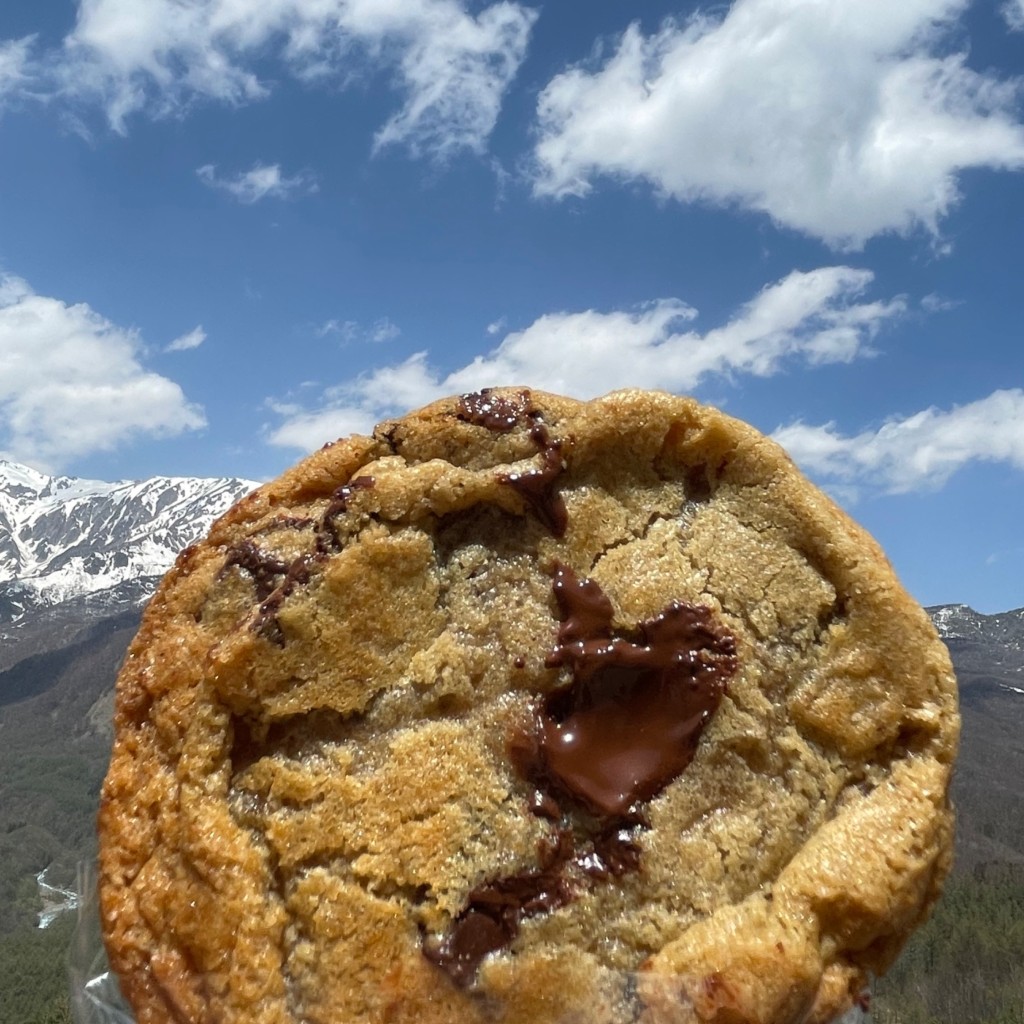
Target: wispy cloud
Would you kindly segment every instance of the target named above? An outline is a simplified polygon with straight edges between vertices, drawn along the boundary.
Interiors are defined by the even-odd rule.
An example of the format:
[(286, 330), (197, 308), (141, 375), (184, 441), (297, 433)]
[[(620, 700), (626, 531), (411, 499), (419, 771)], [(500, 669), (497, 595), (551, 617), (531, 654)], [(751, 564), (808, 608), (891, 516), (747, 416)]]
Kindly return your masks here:
[(0, 40), (0, 103), (9, 95), (25, 89), (30, 79), (30, 53), (35, 41), (33, 35), (16, 40)]
[(165, 352), (178, 352), (191, 350), (197, 348), (206, 340), (207, 336), (201, 325), (171, 341), (165, 348)]
[(1012, 30), (1017, 31), (1024, 31), (1024, 0), (1007, 0), (1002, 9), (1005, 19)]
[(923, 311), (930, 314), (946, 312), (956, 308), (963, 304), (963, 300), (947, 298), (937, 293), (929, 293), (920, 300), (920, 304)]
[(23, 279), (7, 275), (0, 278), (0, 454), (51, 472), (84, 455), (111, 449), (138, 436), (170, 436), (205, 426), (203, 410), (188, 401), (179, 386), (167, 378), (146, 370), (141, 361), (142, 344), (135, 330), (119, 327), (84, 304), (68, 304), (56, 298), (37, 295)]
[(985, 564), (990, 566), (1005, 562), (1018, 560), (1024, 557), (1024, 546), (1018, 546), (991, 552), (985, 559)]
[(330, 319), (313, 330), (318, 337), (337, 336), (343, 343), (368, 342), (377, 344), (397, 339), (401, 334), (401, 329), (387, 317), (381, 317), (368, 326), (353, 320)]
[(825, 482), (856, 489), (899, 493), (940, 488), (958, 469), (973, 461), (1003, 462), (1024, 470), (1024, 389), (997, 390), (987, 397), (946, 411), (932, 407), (904, 418), (892, 418), (876, 429), (849, 436), (841, 434), (833, 423), (817, 426), (798, 423), (778, 429), (773, 435), (805, 470)]
[(401, 106), (376, 133), (376, 148), (398, 144), (442, 159), (459, 149), (481, 150), (495, 123), (504, 93), (523, 60), (536, 12), (508, 0), (471, 11), (468, 0), (271, 0), (212, 0), (187, 4), (172, 0), (94, 0), (80, 4), (77, 23), (52, 63), (65, 96), (102, 104), (112, 128), (123, 133), (132, 115), (180, 116), (198, 99), (237, 105), (264, 98), (273, 90), (272, 80), (259, 77), (268, 59), (277, 61), (288, 73), (307, 82), (328, 81), (334, 86), (347, 84), (368, 67), (388, 69), (402, 98)]
[(196, 172), (201, 182), (209, 187), (226, 191), (241, 203), (252, 204), (266, 198), (286, 199), (315, 192), (319, 189), (312, 175), (302, 173), (291, 176), (283, 175), (279, 164), (265, 165), (257, 162), (250, 170), (228, 177), (218, 176), (215, 165), (210, 164), (199, 167)]
[(345, 432), (368, 430), (376, 420), (444, 395), (498, 385), (528, 384), (585, 398), (625, 386), (690, 391), (707, 378), (748, 374), (766, 377), (797, 361), (811, 365), (850, 361), (871, 351), (870, 342), (880, 328), (905, 313), (905, 300), (866, 301), (861, 297), (873, 278), (870, 272), (848, 267), (829, 267), (807, 272), (795, 272), (760, 292), (726, 324), (702, 334), (687, 327), (698, 313), (678, 298), (661, 299), (634, 310), (563, 312), (544, 315), (523, 330), (508, 334), (495, 349), (447, 375), (431, 367), (427, 352), (420, 352), (398, 364), (379, 368), (359, 379), (327, 390), (316, 408), (293, 408), (269, 437), (273, 444), (309, 449)]
[[(948, 53), (949, 36), (969, 0), (859, 0), (855, 3), (805, 3), (794, 0), (736, 0), (720, 18), (698, 13), (686, 22), (670, 20), (649, 37), (634, 24), (599, 67), (575, 67), (556, 76), (539, 96), (535, 175), (535, 193), (555, 197), (587, 195), (599, 177), (647, 181), (660, 193), (681, 201), (739, 205), (766, 213), (778, 223), (844, 248), (858, 248), (876, 234), (924, 228), (933, 234), (959, 197), (957, 175), (966, 168), (1024, 168), (1024, 128), (1017, 117), (1020, 84), (968, 69), (964, 53)], [(1016, 0), (1009, 10), (1019, 15), (1024, 0)]]

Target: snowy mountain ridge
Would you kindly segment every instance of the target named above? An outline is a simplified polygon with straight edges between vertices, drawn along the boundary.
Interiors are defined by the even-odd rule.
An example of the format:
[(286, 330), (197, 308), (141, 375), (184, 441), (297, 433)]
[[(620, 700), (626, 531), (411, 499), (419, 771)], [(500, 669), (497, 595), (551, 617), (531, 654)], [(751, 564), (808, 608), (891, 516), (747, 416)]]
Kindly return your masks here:
[(927, 610), (940, 636), (948, 643), (965, 641), (996, 643), (1018, 652), (1024, 651), (1024, 608), (993, 614), (980, 613), (964, 603), (931, 607)]
[(51, 477), (23, 465), (0, 460), (0, 626), (18, 621), (24, 614), (80, 597), (119, 590), (139, 598), (152, 590), (152, 584), (138, 586), (163, 575), (181, 549), (205, 534), (213, 520), (257, 484), (237, 478), (156, 477), (140, 481), (103, 482), (70, 477)]

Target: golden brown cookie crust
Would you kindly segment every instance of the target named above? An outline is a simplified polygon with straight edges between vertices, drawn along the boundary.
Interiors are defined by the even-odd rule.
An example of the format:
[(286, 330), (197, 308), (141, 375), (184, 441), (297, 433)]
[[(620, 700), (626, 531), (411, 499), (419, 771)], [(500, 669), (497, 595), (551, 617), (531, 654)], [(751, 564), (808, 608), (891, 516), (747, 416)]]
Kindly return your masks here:
[[(825, 1022), (849, 1006), (872, 972), (885, 971), (936, 898), (949, 865), (953, 822), (947, 796), (959, 725), (950, 660), (923, 610), (903, 591), (877, 544), (801, 476), (781, 449), (748, 426), (689, 399), (628, 390), (586, 403), (526, 389), (503, 389), (469, 402), (452, 398), (323, 449), (239, 503), (179, 559), (150, 603), (118, 681), (115, 746), (100, 808), (101, 910), (109, 955), (140, 1023), (472, 1024), (498, 1018), (507, 1024), (644, 1024)], [(521, 917), (506, 945), (474, 964), (459, 984), (423, 951), (451, 932), (474, 892), (496, 879), (536, 874), (558, 834), (571, 833), (579, 850), (594, 840), (593, 813), (568, 799), (538, 814), (536, 787), (510, 759), (510, 738), (528, 730), (539, 701), (566, 685), (567, 667), (549, 664), (561, 617), (551, 584), (559, 564), (592, 581), (609, 599), (622, 635), (659, 615), (670, 600), (705, 609), (735, 641), (736, 665), (687, 765), (624, 825), (638, 863), (600, 877), (575, 861), (566, 902)]]

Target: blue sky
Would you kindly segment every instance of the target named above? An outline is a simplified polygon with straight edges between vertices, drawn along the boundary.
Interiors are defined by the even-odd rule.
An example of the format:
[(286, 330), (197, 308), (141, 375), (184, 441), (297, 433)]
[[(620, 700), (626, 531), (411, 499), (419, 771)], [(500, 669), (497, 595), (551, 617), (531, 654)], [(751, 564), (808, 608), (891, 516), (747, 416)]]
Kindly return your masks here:
[(985, 612), (1024, 606), (1024, 361), (1020, 326), (1024, 319), (1024, 0), (739, 0), (731, 4), (593, 2), (548, 4), (459, 0), (6, 0), (0, 8), (0, 456), (48, 470), (111, 480), (161, 474), (269, 477), (324, 441), (442, 396), (491, 384), (526, 384), (586, 397), (631, 384), (694, 394), (778, 437), (808, 473), (879, 537), (910, 590), (925, 603), (965, 602)]

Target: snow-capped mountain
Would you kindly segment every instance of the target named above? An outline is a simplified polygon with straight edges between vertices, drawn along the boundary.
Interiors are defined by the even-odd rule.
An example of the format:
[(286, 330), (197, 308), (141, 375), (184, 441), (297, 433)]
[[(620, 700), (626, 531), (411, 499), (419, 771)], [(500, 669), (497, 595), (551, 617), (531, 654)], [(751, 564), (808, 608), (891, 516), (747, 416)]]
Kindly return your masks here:
[(1001, 643), (1017, 650), (1024, 650), (1024, 608), (991, 615), (982, 614), (963, 604), (937, 606), (927, 610), (943, 640), (965, 640)]
[(959, 673), (983, 672), (993, 678), (998, 675), (1001, 686), (1024, 696), (1024, 608), (989, 615), (980, 613), (966, 605), (958, 604), (933, 607), (927, 609), (940, 635), (950, 650)]
[(114, 598), (113, 605), (146, 598), (180, 550), (203, 535), (212, 521), (256, 485), (251, 481), (233, 478), (206, 479), (157, 477), (141, 481), (105, 482), (45, 475), (28, 467), (0, 460), (0, 629), (16, 622), (26, 614), (92, 595)]
[(1001, 650), (1005, 657), (1024, 665), (1024, 608), (993, 614), (979, 613), (967, 605), (955, 604), (934, 607), (927, 609), (941, 637), (952, 650), (978, 645)]

